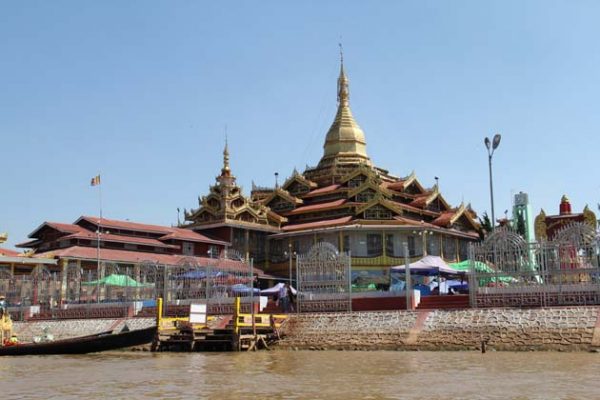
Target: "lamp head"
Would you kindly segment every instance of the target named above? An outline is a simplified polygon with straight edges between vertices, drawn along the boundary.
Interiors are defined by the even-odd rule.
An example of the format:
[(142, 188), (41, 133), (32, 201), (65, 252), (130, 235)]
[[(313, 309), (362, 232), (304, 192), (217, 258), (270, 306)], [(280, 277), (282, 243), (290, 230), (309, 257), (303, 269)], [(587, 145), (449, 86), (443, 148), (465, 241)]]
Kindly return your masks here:
[(485, 137), (484, 142), (487, 149), (490, 150), (491, 143), (490, 142), (489, 138), (487, 137)]
[(493, 139), (493, 147), (491, 148), (496, 149), (499, 145), (501, 140), (501, 136), (500, 134), (496, 134)]

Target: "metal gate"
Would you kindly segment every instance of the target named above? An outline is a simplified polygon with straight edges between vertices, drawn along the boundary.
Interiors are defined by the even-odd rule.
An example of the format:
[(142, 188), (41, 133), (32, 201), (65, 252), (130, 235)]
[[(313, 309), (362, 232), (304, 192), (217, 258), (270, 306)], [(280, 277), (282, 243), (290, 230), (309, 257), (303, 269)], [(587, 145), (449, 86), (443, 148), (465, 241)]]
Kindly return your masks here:
[(593, 227), (584, 223), (573, 223), (566, 226), (556, 234), (552, 241), (536, 243), (528, 243), (517, 233), (505, 227), (496, 229), (484, 242), (471, 248), (470, 294), (472, 307), (540, 307), (566, 305), (583, 305), (600, 304), (599, 238)]
[(299, 312), (335, 312), (352, 310), (351, 297), (351, 259), (348, 253), (340, 253), (336, 247), (326, 242), (316, 243), (306, 254), (297, 256), (297, 308)]

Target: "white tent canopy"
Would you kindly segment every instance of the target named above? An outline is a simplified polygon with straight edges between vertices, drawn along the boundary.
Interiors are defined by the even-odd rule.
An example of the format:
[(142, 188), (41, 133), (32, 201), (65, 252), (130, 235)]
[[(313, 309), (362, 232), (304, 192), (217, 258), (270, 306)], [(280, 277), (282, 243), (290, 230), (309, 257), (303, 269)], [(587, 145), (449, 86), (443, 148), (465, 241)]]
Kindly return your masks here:
[[(419, 260), (410, 264), (409, 265), (410, 271), (415, 273), (419, 272), (436, 274), (434, 273), (460, 274), (463, 272), (450, 267), (448, 264), (446, 264), (442, 258), (437, 256), (426, 256)], [(405, 265), (399, 265), (391, 268), (392, 271), (399, 272), (404, 272), (406, 267)]]
[[(284, 283), (279, 282), (281, 283), (278, 283), (274, 286), (270, 288), (261, 290), (261, 294), (266, 295), (277, 295), (282, 287), (284, 286)], [(296, 296), (297, 291), (294, 287), (290, 286), (292, 294)]]

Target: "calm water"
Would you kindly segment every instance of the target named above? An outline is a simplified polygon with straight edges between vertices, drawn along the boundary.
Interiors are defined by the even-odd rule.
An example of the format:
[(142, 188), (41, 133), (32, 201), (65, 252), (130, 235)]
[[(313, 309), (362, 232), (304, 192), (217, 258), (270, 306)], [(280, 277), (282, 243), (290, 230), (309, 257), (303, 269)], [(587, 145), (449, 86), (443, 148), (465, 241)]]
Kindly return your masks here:
[(0, 392), (5, 399), (34, 398), (52, 399), (99, 398), (132, 399), (150, 398), (261, 399), (268, 397), (272, 399), (490, 399), (600, 399), (600, 353), (524, 353), (490, 352), (483, 354), (472, 352), (317, 352), (273, 351), (252, 353), (168, 354), (117, 352), (79, 356), (60, 356), (0, 358)]

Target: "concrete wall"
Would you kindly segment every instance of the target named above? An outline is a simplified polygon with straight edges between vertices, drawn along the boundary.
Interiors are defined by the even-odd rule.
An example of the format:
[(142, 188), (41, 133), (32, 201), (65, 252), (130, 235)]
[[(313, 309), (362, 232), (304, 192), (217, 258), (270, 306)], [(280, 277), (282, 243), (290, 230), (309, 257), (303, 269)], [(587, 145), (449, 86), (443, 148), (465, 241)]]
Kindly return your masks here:
[(486, 342), (488, 349), (503, 350), (549, 350), (586, 351), (600, 346), (600, 307), (565, 307), (542, 309), (486, 309), (446, 311), (412, 311), (360, 312), (349, 314), (315, 314), (293, 315), (284, 328), (285, 338), (278, 344), (282, 348), (315, 349), (373, 349), (426, 350), (475, 350), (480, 348), (482, 340)]

